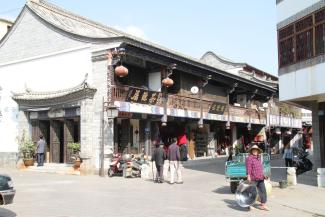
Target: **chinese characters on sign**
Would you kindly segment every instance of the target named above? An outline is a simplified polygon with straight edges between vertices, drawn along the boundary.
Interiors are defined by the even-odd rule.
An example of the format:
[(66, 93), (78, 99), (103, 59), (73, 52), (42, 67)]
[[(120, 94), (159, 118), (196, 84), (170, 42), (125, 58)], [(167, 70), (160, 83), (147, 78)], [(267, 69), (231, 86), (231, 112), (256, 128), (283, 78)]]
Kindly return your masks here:
[(134, 88), (130, 88), (127, 95), (126, 100), (127, 102), (131, 102), (138, 103), (154, 105), (157, 103), (159, 96), (159, 92), (150, 91), (141, 89)]
[(226, 104), (225, 103), (213, 102), (210, 107), (209, 112), (209, 113), (218, 114), (222, 115), (224, 112), (226, 108)]

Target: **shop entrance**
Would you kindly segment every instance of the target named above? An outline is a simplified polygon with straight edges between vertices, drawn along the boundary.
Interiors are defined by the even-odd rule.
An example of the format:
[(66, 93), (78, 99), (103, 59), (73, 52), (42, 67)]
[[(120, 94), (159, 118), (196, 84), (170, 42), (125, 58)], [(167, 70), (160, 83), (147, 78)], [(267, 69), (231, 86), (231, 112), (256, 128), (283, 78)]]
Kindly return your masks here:
[(31, 121), (32, 129), (32, 139), (35, 145), (39, 139), (40, 135), (43, 135), (46, 141), (47, 145), (46, 149), (45, 162), (58, 163), (71, 163), (72, 161), (71, 157), (72, 153), (68, 148), (67, 150), (67, 144), (73, 142), (80, 142), (80, 122), (79, 118), (67, 119), (61, 119), (34, 120)]

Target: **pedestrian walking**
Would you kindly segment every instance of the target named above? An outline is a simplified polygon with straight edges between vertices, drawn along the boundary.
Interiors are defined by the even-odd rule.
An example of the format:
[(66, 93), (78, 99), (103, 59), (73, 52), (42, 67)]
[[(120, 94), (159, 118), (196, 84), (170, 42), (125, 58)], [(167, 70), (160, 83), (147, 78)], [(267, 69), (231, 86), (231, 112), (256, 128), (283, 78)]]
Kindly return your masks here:
[(38, 142), (37, 143), (36, 154), (37, 152), (37, 164), (38, 162), (37, 166), (43, 166), (44, 162), (45, 149), (46, 143), (44, 139), (43, 135), (40, 135), (40, 138)]
[(187, 139), (186, 135), (184, 131), (182, 131), (178, 137), (177, 142), (178, 147), (179, 145), (180, 151), (180, 159), (181, 163), (183, 161), (187, 161), (188, 159), (188, 154)]
[(155, 180), (154, 178), (154, 182), (159, 183), (163, 183), (164, 180), (163, 173), (164, 162), (166, 158), (166, 153), (163, 147), (164, 147), (164, 144), (162, 143), (157, 143), (153, 153), (151, 161), (154, 162), (155, 162), (156, 170), (157, 170)]
[(231, 146), (229, 146), (228, 150), (229, 150), (228, 154), (229, 154), (227, 161), (232, 161), (233, 159), (233, 147)]
[(175, 178), (175, 172), (177, 175), (177, 182), (175, 183), (181, 184), (183, 183), (181, 171), (180, 156), (180, 152), (179, 147), (177, 144), (177, 138), (172, 138), (172, 143), (169, 147), (168, 152), (168, 157), (170, 168), (170, 184), (174, 184)]
[[(260, 209), (268, 211), (269, 209), (266, 205), (267, 199), (267, 195), (264, 180), (266, 177), (264, 176), (263, 167), (260, 155), (262, 151), (257, 145), (253, 145), (249, 150), (250, 155), (248, 156), (246, 160), (246, 164), (247, 178), (248, 182), (251, 182), (256, 185), (260, 199), (261, 203), (259, 207)], [(250, 209), (254, 209), (254, 207), (250, 205)]]
[(285, 166), (288, 167), (292, 167), (293, 165), (293, 150), (290, 146), (290, 144), (287, 144), (284, 150), (283, 157), (283, 158), (285, 161)]

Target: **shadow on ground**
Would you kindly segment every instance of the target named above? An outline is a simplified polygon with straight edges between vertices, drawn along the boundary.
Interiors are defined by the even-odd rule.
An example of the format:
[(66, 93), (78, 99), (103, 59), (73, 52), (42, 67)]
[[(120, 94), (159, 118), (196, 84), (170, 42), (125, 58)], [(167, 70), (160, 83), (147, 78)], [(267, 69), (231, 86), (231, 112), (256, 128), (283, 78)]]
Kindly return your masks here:
[(225, 169), (225, 163), (227, 158), (221, 157), (223, 158), (215, 158), (198, 160), (188, 161), (183, 163), (184, 168), (198, 171), (211, 173), (216, 174), (224, 175)]
[(232, 194), (230, 190), (230, 187), (228, 186), (223, 186), (221, 187), (216, 189), (211, 192), (213, 192), (219, 194)]
[(244, 207), (240, 207), (236, 202), (235, 200), (224, 199), (223, 201), (226, 203), (229, 208), (236, 210), (245, 212), (249, 212), (249, 209)]
[(16, 213), (15, 213), (10, 210), (4, 208), (0, 208), (0, 217), (16, 217), (17, 216)]

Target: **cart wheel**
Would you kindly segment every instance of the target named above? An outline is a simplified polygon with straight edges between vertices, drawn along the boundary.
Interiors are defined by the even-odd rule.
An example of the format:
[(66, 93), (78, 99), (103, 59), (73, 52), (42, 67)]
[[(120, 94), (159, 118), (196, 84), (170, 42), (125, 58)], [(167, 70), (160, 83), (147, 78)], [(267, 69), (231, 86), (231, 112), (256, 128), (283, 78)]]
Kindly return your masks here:
[(108, 176), (111, 177), (114, 175), (114, 171), (110, 168), (108, 170)]
[(235, 193), (237, 189), (239, 182), (237, 181), (234, 181), (230, 182), (230, 187), (231, 193)]

